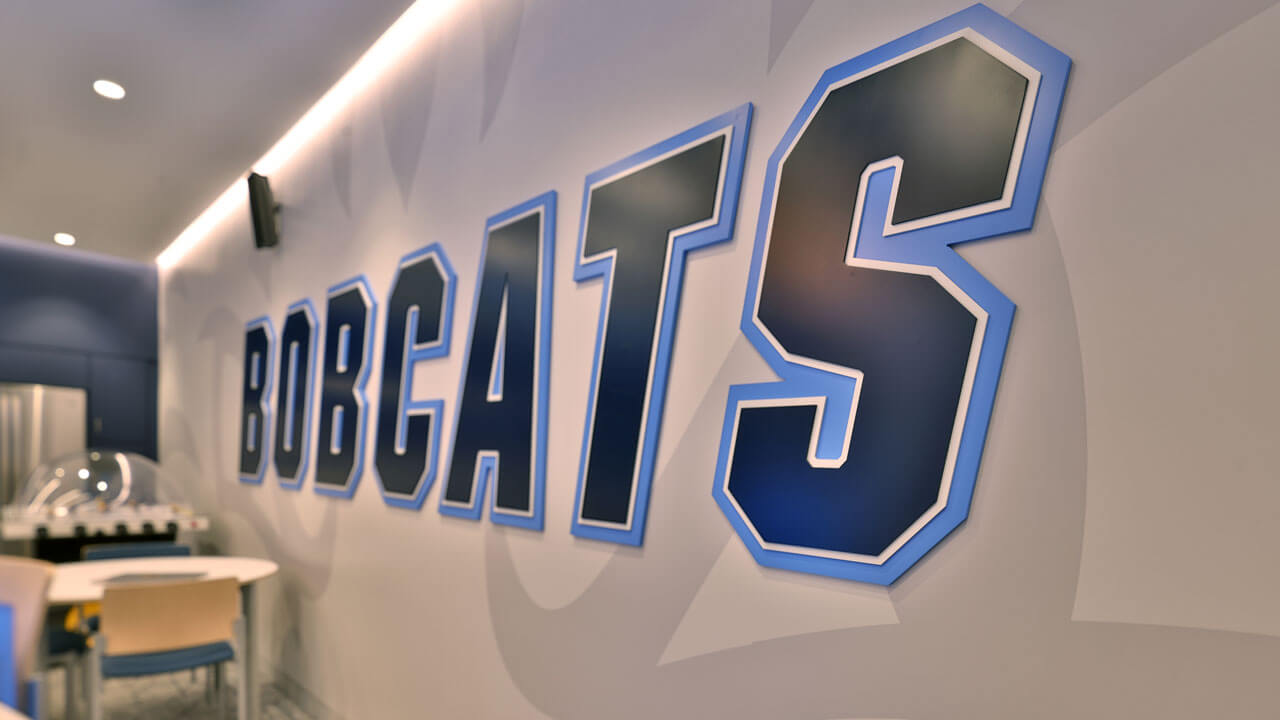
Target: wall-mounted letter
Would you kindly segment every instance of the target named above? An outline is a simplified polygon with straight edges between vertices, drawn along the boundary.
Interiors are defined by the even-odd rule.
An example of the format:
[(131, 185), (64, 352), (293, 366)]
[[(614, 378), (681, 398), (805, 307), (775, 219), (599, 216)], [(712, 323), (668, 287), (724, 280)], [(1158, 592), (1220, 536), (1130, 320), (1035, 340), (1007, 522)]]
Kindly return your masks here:
[(743, 332), (782, 380), (730, 389), (713, 494), (745, 544), (760, 564), (875, 583), (891, 583), (966, 518), (1014, 310), (1013, 303), (953, 251), (951, 245), (1026, 229), (1032, 224), (1069, 67), (1069, 59), (983, 6), (975, 6), (825, 72), (769, 161), (742, 324)]
[(320, 494), (348, 498), (354, 494), (362, 472), (367, 418), (365, 388), (368, 379), (376, 307), (367, 279), (361, 276), (335, 286), (328, 291), (323, 373), (321, 392), (319, 433), (317, 437), (315, 491)]
[(274, 330), (268, 317), (262, 317), (250, 321), (246, 327), (245, 339), (242, 408), (240, 428), (240, 480), (245, 483), (258, 484), (262, 483), (267, 463), (266, 439), (270, 413), (267, 399), (270, 393), (272, 374), (271, 354), (275, 341)]
[(685, 265), (689, 252), (732, 237), (752, 106), (745, 105), (591, 174), (586, 179), (575, 279), (579, 282), (603, 278), (603, 295), (580, 466), (572, 531), (575, 535), (633, 545), (642, 544)]
[(539, 530), (543, 528), (543, 501), (545, 480), (556, 194), (546, 193), (488, 220), (478, 276), (474, 313), (461, 387), (450, 467), (439, 507), (441, 513), (474, 519), (480, 518), (487, 486), (492, 485), (490, 516), (493, 522)]
[(277, 392), (274, 461), (281, 487), (298, 490), (304, 482), (307, 469), (313, 398), (313, 378), (315, 369), (316, 319), (314, 308), (309, 300), (302, 300), (289, 307), (281, 333), (279, 368), (279, 386)]
[(399, 263), (388, 298), (375, 450), (375, 471), (385, 503), (394, 506), (419, 510), (434, 481), (439, 451), (439, 424), (443, 406), (443, 400), (413, 401), (413, 369), (419, 361), (449, 355), (456, 276), (442, 248), (434, 244), (405, 256)]

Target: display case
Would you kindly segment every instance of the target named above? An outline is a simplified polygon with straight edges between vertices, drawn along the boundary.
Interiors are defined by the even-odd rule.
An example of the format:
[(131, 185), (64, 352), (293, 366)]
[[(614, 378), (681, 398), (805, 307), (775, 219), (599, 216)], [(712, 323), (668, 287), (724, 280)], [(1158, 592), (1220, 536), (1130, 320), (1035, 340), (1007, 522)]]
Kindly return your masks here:
[[(90, 449), (61, 456), (39, 466), (27, 478), (14, 503), (4, 508), (0, 529), (0, 537), (6, 540), (36, 540), (36, 555), (51, 560), (78, 559), (80, 546), (100, 542), (131, 542), (148, 539), (172, 539), (180, 532), (198, 532), (208, 529), (208, 520), (194, 512), (183, 491), (154, 461), (134, 453), (104, 449)], [(72, 540), (70, 544), (53, 541)]]

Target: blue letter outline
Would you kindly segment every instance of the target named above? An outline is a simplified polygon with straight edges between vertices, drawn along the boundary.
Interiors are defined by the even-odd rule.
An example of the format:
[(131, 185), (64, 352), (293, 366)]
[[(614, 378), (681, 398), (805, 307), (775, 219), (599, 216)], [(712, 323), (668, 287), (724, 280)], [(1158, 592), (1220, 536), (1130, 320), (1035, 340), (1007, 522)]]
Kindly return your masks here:
[[(372, 369), (372, 357), (377, 311), (377, 304), (368, 278), (362, 274), (330, 287), (326, 294), (326, 299), (330, 299), (355, 287), (361, 292), (367, 304), (363, 362), (360, 373), (352, 387), (352, 393), (359, 410), (353, 466), (345, 485), (340, 487), (314, 483), (316, 494), (345, 499), (352, 499), (361, 479), (367, 446), (366, 435), (369, 413), (369, 408), (366, 396), (366, 388)], [(315, 453), (326, 452), (317, 436)], [(323, 405), (323, 391), (316, 400), (318, 405)], [(320, 368), (322, 385), (324, 369), (323, 364)], [(328, 318), (326, 314), (326, 334), (328, 330)]]
[[(274, 328), (269, 316), (262, 316), (246, 322), (245, 335), (257, 328), (262, 328), (267, 337), (267, 347), (266, 356), (263, 360), (263, 371), (260, 380), (263, 384), (258, 408), (262, 418), (262, 427), (258, 429), (261, 434), (261, 456), (256, 474), (240, 474), (239, 478), (242, 483), (260, 485), (264, 482), (265, 471), (270, 463), (271, 450), (274, 446), (274, 439), (271, 435), (273, 411), (274, 405), (271, 401), (272, 382), (275, 374), (274, 362), (274, 353), (277, 340)], [(243, 455), (248, 430), (243, 424), (242, 414), (240, 431), (242, 435), (240, 451)], [(251, 378), (246, 377), (243, 382), (251, 382)]]
[[(642, 545), (667, 387), (687, 256), (696, 249), (730, 240), (736, 219), (753, 105), (747, 103), (588, 175), (584, 187), (574, 275), (577, 284), (599, 277), (603, 280), (601, 309), (596, 334), (591, 385), (584, 428), (571, 531), (576, 536), (636, 546)], [(610, 301), (615, 250), (585, 257), (584, 248), (592, 189), (637, 171), (720, 134), (726, 136), (715, 215), (711, 222), (673, 233), (663, 281), (659, 316), (641, 429), (640, 448), (633, 478), (629, 522), (617, 524), (583, 518), (583, 492), (600, 381), (600, 368)]]
[[(983, 5), (976, 5), (825, 71), (769, 159), (741, 327), (744, 334), (781, 380), (777, 382), (732, 386), (728, 397), (712, 495), (758, 563), (767, 566), (885, 585), (895, 581), (967, 518), (1015, 308), (1014, 304), (954, 251), (952, 245), (1029, 229), (1033, 222), (1070, 68), (1070, 58)], [(774, 546), (762, 540), (727, 489), (740, 408), (755, 405), (814, 405), (818, 409), (808, 458), (815, 467), (842, 466), (857, 404), (858, 372), (787, 355), (756, 316), (781, 165), (829, 91), (961, 35), (1030, 78), (1038, 73), (1038, 83), (1030, 83), (1024, 108), (1021, 163), (1011, 168), (1003, 200), (896, 226), (890, 222), (902, 164), (897, 157), (872, 164), (866, 169), (846, 263), (862, 262), (933, 275), (982, 320), (985, 311), (985, 326), (976, 358), (971, 356), (968, 399), (963, 403), (959, 437), (953, 437), (951, 481), (931, 518), (927, 513), (878, 559), (792, 546)]]
[[(280, 476), (277, 469), (277, 478), (281, 487), (290, 490), (300, 490), (305, 481), (311, 457), (311, 438), (313, 411), (319, 400), (312, 395), (315, 389), (315, 376), (323, 369), (317, 368), (318, 348), (321, 343), (320, 330), (317, 313), (311, 299), (303, 299), (292, 304), (286, 309), (285, 324), (287, 324), (289, 317), (300, 310), (305, 314), (311, 327), (310, 357), (308, 363), (308, 371), (304, 386), (298, 390), (294, 401), (306, 402), (301, 433), (300, 462), (295, 479), (291, 482)], [(282, 383), (276, 392), (286, 393), (290, 390)], [(290, 381), (296, 385), (296, 369), (290, 373)], [(288, 351), (282, 348), (282, 352)]]
[(417, 307), (410, 310), (404, 330), (406, 336), (397, 421), (397, 448), (403, 447), (408, 427), (407, 417), (413, 415), (430, 415), (430, 433), (426, 466), (415, 493), (411, 495), (388, 491), (384, 486), (375, 461), (372, 466), (382, 498), (387, 505), (414, 510), (420, 509), (436, 479), (440, 444), (440, 423), (443, 413), (444, 399), (412, 401), (413, 369), (419, 361), (448, 356), (450, 351), (456, 286), (456, 274), (442, 246), (437, 242), (401, 257), (387, 292), (388, 309), (403, 268), (431, 258), (444, 279), (445, 285), (439, 336), (435, 341), (421, 344), (414, 342), (420, 311)]
[[(475, 326), (491, 234), (496, 230), (535, 213), (540, 213), (541, 248), (538, 273), (540, 286), (538, 299), (535, 359), (533, 476), (530, 487), (531, 501), (529, 514), (502, 510), (496, 505), (497, 491), (489, 493), (489, 516), (493, 523), (540, 531), (544, 529), (544, 513), (551, 354), (551, 331), (553, 315), (553, 289), (557, 193), (549, 191), (489, 218), (486, 222), (471, 313), (468, 319), (468, 338), (460, 378), (452, 431), (456, 441), (467, 375), (470, 363)], [(441, 514), (478, 521), (482, 513), (482, 502), (488, 490), (489, 478), (497, 482), (499, 454), (491, 451), (482, 451), (477, 454), (476, 474), (472, 484), (472, 494), (468, 504), (447, 501), (442, 490), (438, 509)], [(503, 354), (496, 355), (490, 385), (490, 397), (501, 396)], [(498, 341), (505, 347), (503, 333), (499, 332)], [(451, 445), (449, 464), (453, 462)]]

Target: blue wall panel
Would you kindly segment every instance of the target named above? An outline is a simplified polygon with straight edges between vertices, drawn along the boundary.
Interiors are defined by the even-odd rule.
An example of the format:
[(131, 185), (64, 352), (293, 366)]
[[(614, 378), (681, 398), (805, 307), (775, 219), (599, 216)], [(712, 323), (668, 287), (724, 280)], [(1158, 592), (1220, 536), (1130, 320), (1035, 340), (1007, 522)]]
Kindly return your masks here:
[(79, 387), (88, 390), (90, 415), (85, 434), (89, 445), (130, 450), (154, 457), (156, 452), (157, 305), (158, 276), (153, 265), (0, 237), (0, 382), (24, 382)]
[[(0, 382), (23, 382), (88, 388), (90, 376), (89, 354), (49, 348), (34, 348), (0, 343)], [(0, 305), (0, 325), (5, 324), (3, 305)]]

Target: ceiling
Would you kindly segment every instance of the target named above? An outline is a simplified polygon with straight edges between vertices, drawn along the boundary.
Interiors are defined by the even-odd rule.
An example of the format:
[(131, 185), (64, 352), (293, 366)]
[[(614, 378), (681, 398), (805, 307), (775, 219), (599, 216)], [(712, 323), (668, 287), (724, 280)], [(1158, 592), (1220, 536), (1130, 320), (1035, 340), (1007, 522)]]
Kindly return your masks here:
[[(118, 0), (111, 2), (75, 0), (9, 0), (0, 31), (0, 233), (50, 244), (55, 231), (75, 234), (78, 247), (149, 262), (286, 131), (410, 5), (412, 0)], [(90, 85), (98, 78), (114, 79), (127, 89), (126, 99), (111, 102), (96, 95)]]

